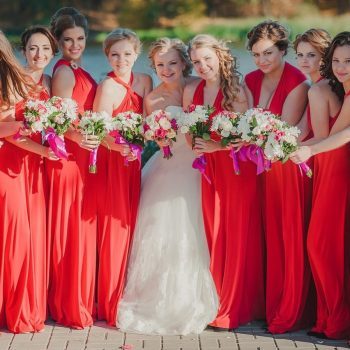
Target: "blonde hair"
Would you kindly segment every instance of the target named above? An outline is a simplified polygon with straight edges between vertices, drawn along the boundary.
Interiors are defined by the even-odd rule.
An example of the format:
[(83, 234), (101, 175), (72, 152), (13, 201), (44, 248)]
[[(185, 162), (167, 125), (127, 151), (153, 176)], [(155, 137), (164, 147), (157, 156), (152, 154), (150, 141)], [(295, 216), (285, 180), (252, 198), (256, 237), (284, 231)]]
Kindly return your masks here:
[(204, 47), (214, 50), (219, 60), (220, 86), (224, 96), (222, 107), (227, 110), (234, 110), (234, 102), (239, 92), (239, 88), (240, 74), (237, 69), (237, 59), (232, 54), (230, 50), (225, 41), (219, 40), (214, 37), (210, 35), (204, 34), (199, 34), (192, 39), (189, 43), (189, 47), (188, 52), (191, 53), (191, 50)]
[(332, 40), (330, 35), (326, 30), (322, 29), (316, 29), (312, 28), (301, 34), (298, 34), (295, 39), (293, 43), (294, 49), (297, 53), (297, 48), (300, 43), (303, 42), (309, 43), (311, 45), (322, 55), (323, 55), (330, 44)]
[(1, 98), (0, 102), (2, 110), (3, 109), (9, 108), (13, 102), (13, 96), (19, 96), (25, 99), (30, 92), (36, 91), (34, 82), (31, 79), (27, 74), (16, 58), (10, 43), (1, 30), (0, 32), (0, 82)]
[(151, 66), (155, 71), (154, 57), (157, 52), (162, 51), (167, 51), (171, 49), (175, 49), (178, 53), (182, 61), (185, 65), (183, 72), (183, 76), (188, 77), (191, 72), (193, 66), (188, 54), (186, 45), (179, 39), (175, 38), (172, 39), (165, 37), (157, 40), (150, 45), (148, 57), (151, 62)]
[(136, 54), (139, 54), (141, 51), (141, 47), (142, 45), (140, 40), (136, 34), (136, 33), (129, 29), (125, 28), (117, 28), (108, 34), (103, 43), (103, 49), (106, 55), (107, 56), (108, 56), (110, 49), (112, 45), (119, 41), (126, 40), (130, 41), (133, 44)]

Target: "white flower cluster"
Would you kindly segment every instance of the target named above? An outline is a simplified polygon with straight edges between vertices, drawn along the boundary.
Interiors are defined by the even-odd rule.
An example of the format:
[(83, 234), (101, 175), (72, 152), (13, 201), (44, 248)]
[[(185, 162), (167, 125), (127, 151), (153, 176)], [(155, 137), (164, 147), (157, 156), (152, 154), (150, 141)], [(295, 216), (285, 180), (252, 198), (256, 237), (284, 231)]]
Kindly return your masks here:
[(180, 129), (181, 133), (188, 133), (192, 127), (199, 123), (207, 123), (209, 118), (208, 108), (204, 106), (200, 105), (198, 105), (193, 108), (192, 109), (191, 107), (189, 112), (183, 112), (179, 117), (177, 120), (178, 125)]
[(143, 127), (144, 131), (144, 136), (146, 140), (152, 140), (168, 138), (168, 139), (172, 139), (176, 137), (176, 123), (169, 113), (163, 110), (156, 110), (146, 117), (144, 123)]
[(81, 131), (82, 134), (87, 135), (95, 135), (102, 139), (105, 135), (115, 129), (115, 122), (111, 115), (104, 111), (99, 112), (85, 111), (81, 117), (79, 123), (78, 127)]
[(41, 132), (45, 129), (45, 125), (47, 121), (47, 107), (44, 101), (31, 99), (26, 102), (24, 110), (24, 115), (25, 123), (28, 129), (30, 129), (34, 133)]
[(238, 130), (237, 127), (239, 119), (239, 115), (236, 114), (236, 113), (225, 111), (222, 112), (217, 114), (213, 118), (210, 130), (215, 132), (219, 135), (225, 138), (226, 138), (233, 135), (237, 135)]
[(270, 160), (276, 159), (281, 160), (287, 159), (290, 153), (296, 149), (297, 145), (297, 139), (301, 131), (296, 127), (291, 126), (286, 123), (287, 122), (281, 121), (279, 117), (269, 112), (258, 108), (250, 109), (240, 116), (237, 128), (237, 132), (242, 141), (253, 144), (263, 148), (265, 157)]
[(141, 127), (142, 123), (142, 115), (134, 112), (128, 111), (129, 112), (124, 112), (117, 114), (114, 118), (114, 125), (116, 130), (120, 131), (124, 131), (137, 130)]

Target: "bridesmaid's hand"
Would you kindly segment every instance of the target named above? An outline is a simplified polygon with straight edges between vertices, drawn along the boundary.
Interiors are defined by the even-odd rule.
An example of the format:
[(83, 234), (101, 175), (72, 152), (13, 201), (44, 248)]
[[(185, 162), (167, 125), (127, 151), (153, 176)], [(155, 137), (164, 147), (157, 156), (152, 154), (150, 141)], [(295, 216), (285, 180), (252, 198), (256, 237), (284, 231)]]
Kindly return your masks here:
[(203, 153), (212, 153), (223, 149), (220, 143), (219, 142), (215, 142), (211, 140), (209, 140), (207, 141), (200, 138), (196, 138), (195, 141), (194, 150), (196, 154), (200, 155)]
[(45, 147), (45, 150), (43, 156), (44, 157), (52, 161), (56, 161), (60, 159), (60, 158), (57, 157), (50, 147)]
[(90, 151), (92, 151), (98, 147), (99, 147), (100, 143), (100, 142), (97, 136), (95, 135), (85, 135), (82, 139), (80, 145), (81, 147)]
[(291, 154), (290, 158), (293, 162), (297, 164), (305, 162), (311, 157), (313, 156), (311, 149), (309, 146), (303, 146)]

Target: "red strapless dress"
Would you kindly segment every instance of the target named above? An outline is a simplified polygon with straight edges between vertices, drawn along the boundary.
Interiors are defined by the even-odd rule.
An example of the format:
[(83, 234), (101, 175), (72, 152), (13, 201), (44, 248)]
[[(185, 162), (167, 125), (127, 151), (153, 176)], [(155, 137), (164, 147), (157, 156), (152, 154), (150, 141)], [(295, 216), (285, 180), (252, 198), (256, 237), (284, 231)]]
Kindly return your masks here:
[[(137, 215), (140, 194), (141, 180), (141, 169), (138, 161), (130, 162), (128, 166), (124, 166), (124, 157), (118, 152), (110, 151), (102, 146), (100, 151), (107, 164), (107, 179), (105, 184), (106, 190), (105, 205), (104, 207), (105, 219), (102, 232), (98, 240), (99, 262), (98, 281), (98, 319), (105, 319), (110, 325), (115, 325), (117, 316), (117, 307), (123, 291), (125, 282), (127, 262)], [(133, 76), (131, 76), (131, 80), (128, 85), (120, 79), (112, 72), (107, 75), (126, 88), (126, 92), (125, 96), (119, 107), (113, 111), (113, 116), (126, 111), (132, 111), (142, 114), (143, 108), (143, 98), (135, 93), (132, 88)]]
[[(265, 226), (267, 257), (266, 286), (266, 314), (269, 330), (273, 333), (282, 333), (309, 325), (312, 320), (308, 307), (313, 305), (307, 300), (310, 292), (311, 274), (306, 249), (306, 243), (308, 216), (310, 208), (310, 190), (306, 189), (308, 178), (302, 175), (297, 165), (289, 161), (284, 164), (280, 162), (274, 163), (271, 170), (264, 174), (264, 202)], [(275, 114), (281, 115), (284, 103), (290, 92), (299, 85), (306, 80), (305, 76), (296, 68), (286, 63), (268, 110)], [(254, 98), (254, 107), (258, 106), (260, 97), (262, 83), (264, 76), (263, 71), (257, 70), (248, 74), (244, 79)]]
[[(89, 152), (79, 147), (79, 145), (69, 139), (65, 139), (67, 152), (71, 155), (68, 160), (50, 161), (46, 162), (50, 192), (48, 210), (48, 231), (51, 238), (51, 264), (48, 302), (51, 315), (54, 320), (61, 324), (79, 329), (92, 324), (93, 320), (92, 316), (94, 304), (95, 278), (96, 268), (96, 231), (90, 231), (83, 221), (83, 212), (84, 188), (87, 182)], [(79, 112), (92, 109), (94, 96), (96, 91), (97, 85), (91, 76), (80, 67), (72, 70), (74, 74), (76, 83), (74, 87), (72, 97), (78, 104)], [(53, 75), (57, 68), (63, 65), (71, 67), (68, 61), (61, 59), (56, 64), (53, 71)], [(93, 208), (97, 205), (92, 202)]]
[[(233, 169), (232, 160), (229, 156), (229, 151), (219, 151), (209, 154), (205, 154), (207, 165), (206, 172), (211, 181), (211, 185), (202, 177), (202, 203), (205, 226), (211, 260), (210, 267), (219, 297), (220, 305), (217, 317), (210, 325), (222, 328), (235, 328), (252, 320), (264, 318), (264, 250), (262, 226), (261, 197), (260, 177), (256, 175), (256, 166), (250, 162), (240, 162), (241, 175), (236, 175)], [(194, 105), (204, 105), (205, 80), (201, 80), (194, 94), (193, 101)], [(223, 110), (222, 105), (223, 95), (220, 89), (214, 103), (215, 111), (210, 117)]]

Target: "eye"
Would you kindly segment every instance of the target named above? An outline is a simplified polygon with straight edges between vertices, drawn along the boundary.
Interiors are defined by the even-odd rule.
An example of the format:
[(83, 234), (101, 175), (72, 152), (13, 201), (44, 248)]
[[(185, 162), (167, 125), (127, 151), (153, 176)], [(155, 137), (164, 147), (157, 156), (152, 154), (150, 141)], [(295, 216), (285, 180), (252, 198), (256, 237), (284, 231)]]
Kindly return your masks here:
[(349, 64), (350, 63), (350, 59), (346, 59), (345, 62), (347, 64)]
[(198, 60), (194, 60), (191, 62), (195, 65), (196, 65), (200, 62)]
[(85, 36), (81, 36), (77, 39), (80, 41), (85, 40)]
[(339, 62), (339, 60), (335, 58), (334, 59), (333, 57), (332, 62), (337, 63)]
[(260, 57), (259, 56), (259, 54), (257, 53), (251, 53), (254, 58)]
[(307, 56), (308, 58), (312, 58), (316, 57), (316, 54), (314, 53), (308, 53)]
[(296, 57), (297, 55), (297, 58), (302, 58), (303, 56), (303, 54), (301, 53), (297, 53)]
[(159, 63), (155, 66), (158, 67), (163, 67), (165, 65), (163, 63)]
[(263, 53), (265, 54), (263, 55), (266, 55), (267, 56), (272, 54), (272, 51), (267, 51)]

